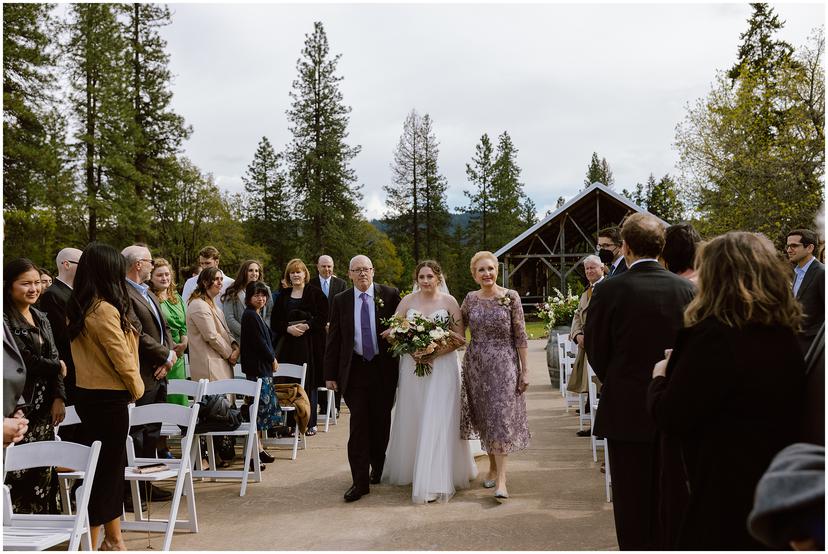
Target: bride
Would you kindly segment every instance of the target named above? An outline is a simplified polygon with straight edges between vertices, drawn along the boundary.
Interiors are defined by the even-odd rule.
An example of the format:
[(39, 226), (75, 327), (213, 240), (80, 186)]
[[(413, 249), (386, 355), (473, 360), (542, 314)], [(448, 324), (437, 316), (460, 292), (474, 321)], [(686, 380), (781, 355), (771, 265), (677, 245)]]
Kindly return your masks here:
[[(446, 502), (454, 495), (456, 488), (466, 488), (478, 474), (469, 442), (460, 438), (460, 366), (456, 350), (452, 349), (424, 359), (432, 363), (432, 373), (421, 378), (415, 375), (415, 359), (407, 354), (400, 358), (400, 372), (394, 419), (381, 482), (399, 485), (412, 484), (412, 499), (415, 504), (438, 501)], [(428, 259), (417, 265), (415, 290), (399, 303), (397, 313), (410, 317), (414, 310), (428, 317), (454, 318), (453, 330), (463, 337), (461, 310), (457, 302), (449, 293), (444, 282), (440, 265)]]

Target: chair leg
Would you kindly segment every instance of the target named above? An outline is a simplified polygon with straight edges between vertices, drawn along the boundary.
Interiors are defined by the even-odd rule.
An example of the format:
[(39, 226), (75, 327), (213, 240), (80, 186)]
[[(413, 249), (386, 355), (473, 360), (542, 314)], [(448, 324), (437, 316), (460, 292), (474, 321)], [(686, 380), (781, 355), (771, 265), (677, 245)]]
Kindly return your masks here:
[(190, 524), (189, 527), (190, 531), (196, 533), (198, 532), (198, 527), (197, 512), (195, 500), (194, 487), (192, 472), (188, 472), (185, 479), (188, 512), (188, 516)]
[(611, 486), (611, 482), (610, 463), (607, 444), (605, 438), (604, 449), (605, 473), (605, 486), (607, 502), (612, 502)]
[(183, 480), (180, 476), (176, 481), (176, 484), (174, 489), (170, 511), (168, 518), (168, 523), (164, 538), (163, 550), (169, 552), (173, 535), (177, 521), (178, 511), (183, 490)]
[[(216, 460), (216, 456), (214, 443), (213, 439), (213, 435), (208, 435), (206, 436), (208, 455), (208, 459), (210, 471), (217, 471)], [(212, 481), (217, 481), (212, 478), (208, 478), (207, 480)]]
[[(252, 435), (248, 434), (245, 447), (245, 452), (242, 478), (240, 496), (245, 496), (250, 470), (249, 466), (252, 460), (251, 453), (253, 444), (256, 439), (255, 431), (255, 427), (251, 427), (253, 430)], [(254, 464), (254, 472), (259, 475), (260, 469), (260, 462), (257, 455)], [(259, 482), (260, 478), (256, 480)]]

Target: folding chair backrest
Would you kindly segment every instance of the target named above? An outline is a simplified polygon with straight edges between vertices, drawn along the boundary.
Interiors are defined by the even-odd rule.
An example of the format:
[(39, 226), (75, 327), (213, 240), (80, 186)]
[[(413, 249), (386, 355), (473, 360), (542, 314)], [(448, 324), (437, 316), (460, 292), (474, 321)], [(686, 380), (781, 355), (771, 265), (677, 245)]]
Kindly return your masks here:
[(65, 415), (64, 420), (59, 424), (62, 426), (66, 426), (80, 424), (81, 420), (74, 405), (70, 406), (65, 406)]
[(277, 371), (272, 375), (275, 377), (287, 377), (299, 379), (302, 387), (304, 387), (307, 367), (307, 363), (300, 365), (288, 363), (280, 363)]
[(131, 406), (129, 413), (129, 423), (130, 427), (152, 423), (164, 423), (176, 425), (188, 426), (191, 416), (191, 408), (169, 403), (155, 403), (139, 406)]
[(167, 387), (167, 394), (178, 394), (185, 395), (193, 399), (196, 403), (200, 401), (202, 395), (203, 385), (208, 380), (204, 379), (196, 381), (185, 379), (169, 379)]
[(204, 396), (219, 394), (232, 394), (243, 395), (253, 397), (256, 395), (259, 386), (258, 381), (253, 381), (237, 379), (223, 379), (205, 383), (202, 392)]

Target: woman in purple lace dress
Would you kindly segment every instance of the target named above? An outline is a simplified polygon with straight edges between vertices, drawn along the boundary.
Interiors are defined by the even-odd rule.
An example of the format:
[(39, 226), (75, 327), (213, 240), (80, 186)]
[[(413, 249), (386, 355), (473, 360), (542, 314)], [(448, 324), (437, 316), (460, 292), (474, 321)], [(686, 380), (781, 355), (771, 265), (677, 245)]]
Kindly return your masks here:
[(506, 455), (527, 448), (530, 439), (523, 393), (527, 388), (527, 340), (520, 297), (516, 292), (497, 286), (498, 261), (490, 251), (480, 251), (473, 256), (470, 265), (473, 277), (480, 286), (480, 290), (469, 292), (461, 307), (463, 322), (471, 331), (471, 341), (463, 360), (463, 386), (465, 395), (461, 431), (463, 438), (471, 439), (477, 433), (489, 458), (489, 474), (482, 485), (487, 488), (495, 488), (495, 499), (501, 502), (508, 498), (506, 483)]

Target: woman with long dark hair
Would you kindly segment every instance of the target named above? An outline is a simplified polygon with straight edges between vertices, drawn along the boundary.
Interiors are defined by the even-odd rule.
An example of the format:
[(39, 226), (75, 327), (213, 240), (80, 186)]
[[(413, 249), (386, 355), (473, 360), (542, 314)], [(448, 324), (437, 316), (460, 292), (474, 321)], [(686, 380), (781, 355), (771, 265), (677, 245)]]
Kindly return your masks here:
[(245, 298), (248, 284), (254, 282), (261, 282), (264, 286), (268, 293), (268, 301), (261, 310), (261, 317), (266, 324), (270, 326), (270, 315), (272, 304), (270, 288), (264, 282), (265, 277), (263, 265), (259, 261), (251, 259), (244, 261), (241, 265), (234, 281), (221, 296), (222, 309), (230, 334), (236, 342), (241, 343), (241, 320), (247, 306)]
[[(63, 378), (66, 374), (66, 365), (59, 357), (49, 321), (46, 315), (33, 307), (40, 295), (40, 271), (29, 259), (19, 258), (7, 263), (4, 268), (4, 320), (13, 335), (26, 367), (26, 378), (22, 397), (28, 404), (27, 416), (29, 421), (29, 428), (20, 443), (27, 443), (54, 439), (54, 426), (65, 418), (65, 395)], [(55, 468), (34, 468), (26, 470), (11, 472), (6, 478), (15, 512), (34, 513), (59, 513), (58, 503), (59, 491)]]
[(126, 266), (124, 257), (112, 247), (101, 243), (91, 243), (84, 251), (78, 264), (73, 291), (67, 306), (68, 332), (72, 354), (76, 367), (76, 409), (82, 422), (83, 436), (89, 443), (100, 439), (101, 447), (88, 510), (92, 544), (97, 544), (101, 524), (105, 534), (100, 550), (125, 550), (119, 520), (123, 510), (124, 471), (126, 458), (126, 439), (129, 427), (128, 404), (143, 396), (144, 388), (139, 369), (138, 348), (138, 333), (128, 320), (130, 301), (125, 282)]
[(759, 550), (763, 546), (749, 535), (746, 520), (752, 507), (756, 485), (776, 453), (800, 438), (805, 400), (804, 362), (795, 336), (803, 314), (791, 291), (788, 268), (767, 238), (748, 232), (729, 232), (701, 246), (696, 259), (698, 293), (685, 310), (684, 325), (666, 359), (655, 365), (647, 397), (648, 409), (659, 431), (671, 440), (663, 442), (676, 450), (664, 453), (658, 473), (661, 490), (658, 501), (659, 548), (687, 550)]

